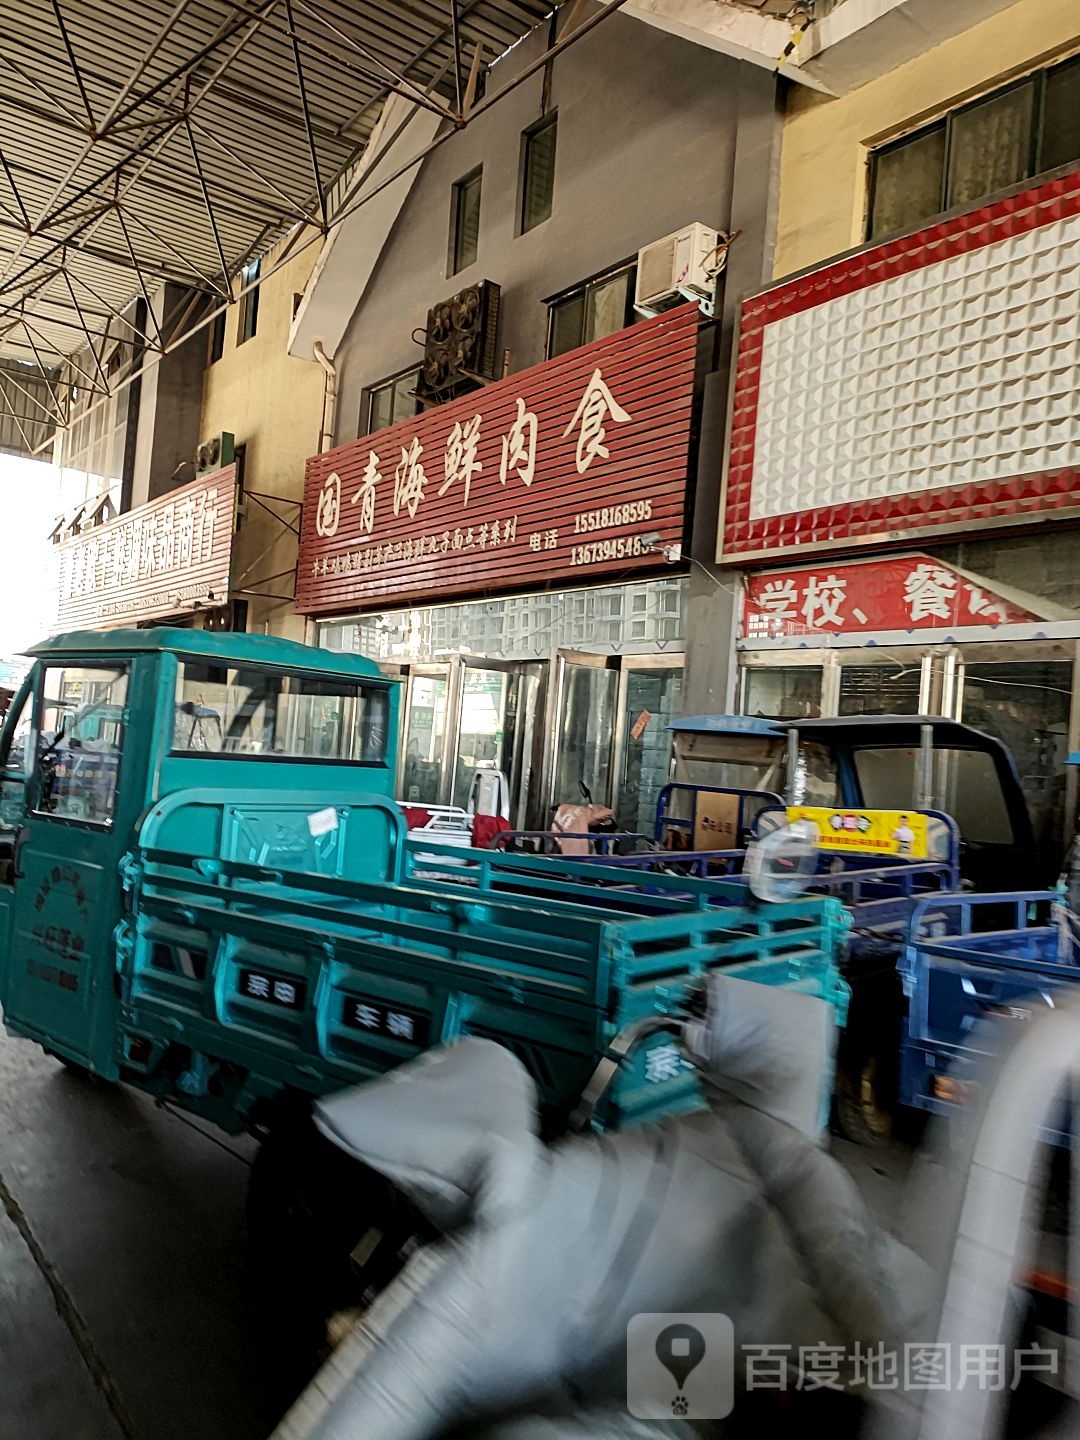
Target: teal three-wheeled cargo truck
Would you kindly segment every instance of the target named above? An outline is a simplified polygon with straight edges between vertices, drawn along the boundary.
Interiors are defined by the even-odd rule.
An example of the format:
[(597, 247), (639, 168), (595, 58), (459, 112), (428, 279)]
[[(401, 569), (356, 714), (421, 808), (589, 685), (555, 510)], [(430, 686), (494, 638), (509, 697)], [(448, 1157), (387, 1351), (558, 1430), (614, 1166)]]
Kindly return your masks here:
[[(313, 1097), (376, 1077), (424, 1049), (467, 1034), (492, 1038), (514, 1050), (534, 1078), (548, 1131), (563, 1128), (611, 1044), (631, 1026), (642, 1037), (596, 1108), (596, 1124), (618, 1126), (694, 1105), (697, 1083), (663, 1028), (712, 968), (822, 996), (842, 1010), (846, 991), (835, 964), (847, 923), (838, 901), (813, 897), (762, 906), (742, 887), (670, 876), (636, 887), (614, 870), (563, 900), (548, 887), (494, 894), (430, 883), (406, 869), (405, 819), (394, 798), (399, 690), (369, 661), (268, 637), (159, 628), (60, 635), (36, 648), (29, 677), (11, 705), (0, 739), (0, 997), (8, 1031), (32, 1039), (72, 1068), (133, 1086), (233, 1131), (249, 1130), (265, 1140), (253, 1179), (269, 1191), (323, 1184), (305, 1119)], [(318, 1216), (321, 1198), (308, 1194), (307, 1209)]]

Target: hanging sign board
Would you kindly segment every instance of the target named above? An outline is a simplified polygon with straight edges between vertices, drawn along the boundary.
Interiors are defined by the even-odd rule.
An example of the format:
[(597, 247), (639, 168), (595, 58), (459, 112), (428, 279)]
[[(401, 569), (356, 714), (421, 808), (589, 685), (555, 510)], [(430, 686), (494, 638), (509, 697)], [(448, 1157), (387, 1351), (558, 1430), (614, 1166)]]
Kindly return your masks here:
[(696, 305), (685, 305), (308, 460), (297, 573), (297, 610), (308, 615), (345, 613), (362, 605), (484, 592), (534, 583), (586, 584), (595, 576), (657, 567), (681, 544), (684, 529), (688, 460), (699, 316)]
[(749, 640), (803, 637), (814, 634), (928, 630), (946, 627), (1012, 624), (1032, 621), (1041, 617), (996, 593), (990, 586), (926, 554), (755, 572), (747, 577), (742, 634)]
[(64, 630), (105, 627), (211, 609), (228, 603), (236, 500), (235, 468), (231, 464), (59, 545), (59, 628)]

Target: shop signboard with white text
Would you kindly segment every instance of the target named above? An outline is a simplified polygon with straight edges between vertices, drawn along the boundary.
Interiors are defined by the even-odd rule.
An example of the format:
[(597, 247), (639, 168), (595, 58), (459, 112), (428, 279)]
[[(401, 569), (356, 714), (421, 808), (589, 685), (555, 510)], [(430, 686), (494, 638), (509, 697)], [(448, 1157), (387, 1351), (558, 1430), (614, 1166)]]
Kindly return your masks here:
[(308, 460), (297, 578), (297, 609), (304, 614), (344, 613), (358, 605), (478, 593), (549, 581), (571, 584), (659, 565), (677, 553), (683, 537), (699, 311), (689, 304)]
[(59, 629), (96, 628), (179, 615), (227, 604), (229, 596), (230, 569), (236, 507), (235, 468), (231, 465), (196, 480), (59, 545)]

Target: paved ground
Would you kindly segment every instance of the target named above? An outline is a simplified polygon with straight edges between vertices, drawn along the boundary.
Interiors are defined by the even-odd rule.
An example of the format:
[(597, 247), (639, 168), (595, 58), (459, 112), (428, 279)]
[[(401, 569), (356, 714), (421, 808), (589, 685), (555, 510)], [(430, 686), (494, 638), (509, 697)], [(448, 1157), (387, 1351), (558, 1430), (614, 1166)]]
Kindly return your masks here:
[[(252, 1145), (225, 1140), (127, 1090), (98, 1089), (73, 1077), (27, 1042), (0, 1037), (0, 1438), (15, 1440), (263, 1440), (275, 1424), (274, 1386), (259, 1349), (244, 1239), (243, 1202)], [(899, 1206), (908, 1155), (902, 1151), (867, 1152), (836, 1142), (872, 1205), (888, 1221)]]
[(269, 1380), (254, 1340), (243, 1232), (243, 1201), (251, 1147), (243, 1141), (220, 1145), (182, 1120), (128, 1090), (99, 1090), (74, 1078), (28, 1043), (0, 1038), (0, 1435), (18, 1440), (262, 1440), (272, 1427)]

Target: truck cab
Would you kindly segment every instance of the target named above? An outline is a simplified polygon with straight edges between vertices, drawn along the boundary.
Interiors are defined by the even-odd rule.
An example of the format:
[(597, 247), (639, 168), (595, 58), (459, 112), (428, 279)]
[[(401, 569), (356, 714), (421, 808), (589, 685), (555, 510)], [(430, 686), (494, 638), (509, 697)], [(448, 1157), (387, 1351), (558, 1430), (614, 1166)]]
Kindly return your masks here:
[(1035, 886), (1051, 878), (1039, 875), (1032, 825), (1015, 764), (1002, 743), (969, 726), (938, 716), (867, 716), (801, 720), (790, 724), (752, 717), (718, 715), (686, 718), (672, 723), (675, 745), (675, 782), (692, 787), (729, 787), (773, 795), (792, 805), (859, 807), (875, 810), (936, 809), (953, 817), (961, 833), (961, 874), (978, 890), (1002, 890)]
[[(184, 806), (158, 827), (163, 843), (220, 853), (222, 825), (233, 826), (232, 853), (268, 863), (318, 871), (345, 848), (367, 876), (388, 878), (394, 852), (392, 741), (397, 725), (397, 689), (365, 658), (341, 654), (328, 670), (326, 654), (296, 643), (267, 637), (161, 628), (66, 634), (33, 649), (33, 668), (11, 705), (0, 739), (0, 998), (7, 1023), (71, 1064), (117, 1079), (117, 1035), (121, 1006), (115, 932), (126, 902), (120, 871), (145, 815), (180, 793), (235, 798), (235, 805)], [(309, 807), (288, 802), (345, 789), (365, 793), (377, 801), (352, 816), (347, 839), (310, 823)], [(244, 807), (255, 789), (280, 797), (276, 809)]]

